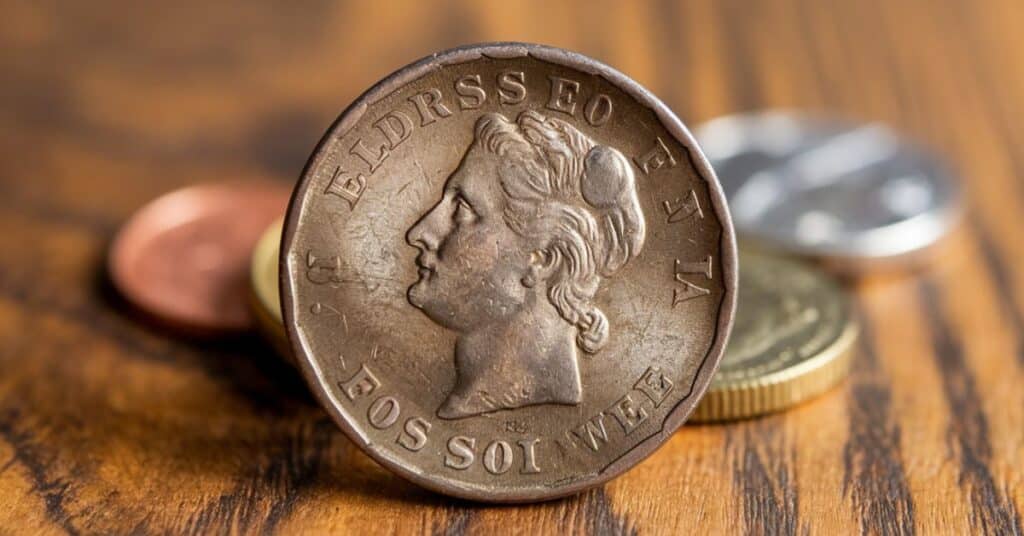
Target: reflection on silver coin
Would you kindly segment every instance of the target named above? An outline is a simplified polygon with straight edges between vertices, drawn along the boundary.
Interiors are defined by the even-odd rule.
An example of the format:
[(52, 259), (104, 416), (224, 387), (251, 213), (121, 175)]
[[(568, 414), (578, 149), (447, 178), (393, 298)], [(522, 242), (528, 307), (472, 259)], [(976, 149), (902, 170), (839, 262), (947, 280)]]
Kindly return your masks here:
[(852, 270), (908, 258), (936, 243), (952, 229), (960, 214), (961, 192), (949, 169), (934, 155), (902, 139), (881, 124), (855, 124), (800, 113), (773, 111), (716, 118), (695, 130), (695, 135), (723, 185), (737, 232), (746, 238), (769, 242), (795, 253), (839, 261)]

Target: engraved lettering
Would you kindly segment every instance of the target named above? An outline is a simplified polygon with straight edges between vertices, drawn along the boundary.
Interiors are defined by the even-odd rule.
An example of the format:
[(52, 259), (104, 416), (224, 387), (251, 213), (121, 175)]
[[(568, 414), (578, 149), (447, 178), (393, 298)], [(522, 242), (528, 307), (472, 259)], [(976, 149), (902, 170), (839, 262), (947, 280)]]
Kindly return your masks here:
[(424, 419), (419, 417), (412, 417), (405, 422), (404, 427), (404, 434), (399, 435), (398, 443), (412, 452), (416, 452), (422, 449), (427, 443), (427, 433), (430, 429), (432, 425)]
[(500, 74), (498, 80), (498, 91), (500, 103), (504, 105), (509, 104), (518, 104), (525, 100), (527, 94), (524, 71), (505, 71)]
[(384, 135), (387, 140), (389, 148), (393, 150), (410, 137), (413, 127), (412, 120), (403, 112), (396, 110), (386, 115), (374, 123), (375, 127)]
[(509, 420), (505, 422), (504, 430), (508, 432), (512, 432), (522, 434), (527, 432), (528, 428), (527, 424), (525, 422), (516, 420)]
[(682, 200), (678, 198), (674, 200), (675, 207), (668, 201), (663, 201), (663, 207), (668, 217), (668, 223), (674, 223), (683, 221), (695, 216), (699, 219), (703, 219), (704, 216), (695, 192), (692, 188), (687, 196)]
[(459, 100), (460, 108), (464, 110), (469, 109), (475, 109), (480, 107), (486, 99), (486, 92), (481, 86), (481, 79), (480, 75), (467, 75), (457, 80), (455, 87), (456, 93), (460, 96)]
[(584, 112), (584, 116), (588, 123), (593, 126), (600, 126), (606, 123), (611, 117), (613, 110), (612, 100), (606, 94), (597, 94), (594, 98), (590, 99), (585, 108)]
[[(638, 255), (643, 246), (646, 222), (640, 207), (635, 177), (636, 169), (622, 152), (592, 140), (567, 122), (552, 121), (532, 110), (521, 113), (515, 122), (498, 113), (482, 114), (476, 121), (473, 141), (462, 158), (462, 163), (448, 178), (440, 196), (404, 235), (408, 244), (421, 252), (415, 259), (419, 278), (409, 286), (405, 299), (440, 327), (455, 331), (455, 383), (435, 413), (439, 418), (453, 420), (496, 411), (540, 404), (580, 405), (584, 391), (579, 372), (579, 352), (596, 353), (608, 340), (612, 326), (594, 298), (601, 284)], [(475, 244), (500, 243), (518, 234), (524, 257), (537, 259), (520, 278), (516, 292), (528, 297), (514, 315), (495, 302), (494, 290), (474, 287), (476, 280), (513, 269), (507, 254)], [(550, 211), (588, 213), (596, 209), (611, 221), (605, 237), (535, 216)], [(503, 225), (472, 227), (488, 206), (506, 206)], [(545, 157), (548, 140), (565, 138), (577, 140), (564, 146), (566, 161)], [(513, 171), (492, 186), (487, 183), (497, 177), (482, 162), (496, 160)], [(562, 299), (552, 289), (569, 283), (576, 286), (571, 300)], [(550, 177), (563, 177), (574, 195), (560, 193)], [(520, 150), (502, 151), (508, 133), (515, 133)], [(456, 286), (471, 290), (456, 297), (450, 290)], [(594, 261), (581, 264), (571, 261), (581, 255)], [(517, 370), (516, 378), (510, 379), (507, 370)], [(434, 272), (446, 274), (442, 280), (433, 277)], [(482, 396), (465, 396), (471, 390)]]
[(359, 370), (347, 381), (339, 385), (347, 397), (352, 401), (359, 397), (364, 397), (370, 394), (381, 385), (379, 381), (365, 365), (361, 365)]
[(447, 446), (449, 453), (445, 456), (444, 465), (454, 469), (463, 470), (471, 466), (475, 458), (474, 450), (476, 439), (463, 436), (453, 436), (448, 441)]
[(672, 308), (676, 307), (680, 303), (696, 298), (711, 294), (709, 290), (684, 280), (682, 282), (684, 286), (683, 289), (675, 288), (673, 291)]
[(376, 154), (369, 148), (365, 145), (362, 139), (358, 139), (350, 149), (350, 154), (357, 156), (366, 163), (371, 174), (375, 172), (379, 167), (390, 155), (390, 151), (387, 143), (382, 143), (378, 149)]
[(505, 473), (510, 469), (513, 463), (513, 452), (511, 446), (506, 442), (502, 440), (497, 440), (490, 443), (485, 450), (483, 463), (485, 468), (491, 473), (496, 475)]
[(533, 439), (524, 439), (517, 442), (523, 451), (524, 457), (523, 467), (520, 472), (522, 474), (536, 474), (541, 472), (541, 469), (537, 466), (535, 452), (536, 445), (540, 440), (538, 437)]
[(627, 394), (614, 404), (610, 410), (623, 429), (624, 434), (628, 436), (641, 424), (648, 418), (648, 413), (643, 407), (636, 405), (629, 394)]
[(336, 256), (332, 256), (325, 260), (314, 255), (313, 250), (307, 250), (306, 263), (307, 268), (306, 275), (308, 280), (315, 284), (339, 283), (342, 279), (341, 274), (341, 264), (340, 257)]
[(645, 174), (649, 174), (654, 171), (663, 167), (674, 167), (677, 162), (659, 136), (656, 140), (655, 147), (642, 156), (634, 158), (635, 162)]
[(634, 386), (652, 401), (655, 407), (660, 406), (674, 386), (673, 382), (663, 374), (660, 368), (656, 367), (649, 367)]
[(579, 92), (580, 86), (579, 82), (555, 76), (549, 76), (551, 83), (551, 92), (549, 100), (546, 106), (549, 109), (565, 113), (571, 115), (574, 113), (577, 102), (576, 98)]
[(367, 414), (370, 424), (379, 429), (385, 429), (390, 427), (396, 422), (400, 414), (400, 409), (399, 402), (394, 398), (390, 396), (385, 396), (375, 400), (368, 410)]
[(435, 122), (437, 117), (444, 118), (451, 116), (452, 112), (443, 104), (441, 91), (436, 88), (432, 88), (421, 93), (408, 98), (416, 107), (421, 119), (421, 126), (425, 126)]
[(331, 194), (336, 195), (346, 200), (349, 204), (350, 210), (354, 208), (366, 187), (366, 180), (364, 175), (360, 174), (355, 175), (354, 177), (350, 175), (339, 166), (333, 172), (330, 182), (325, 190), (325, 194)]
[(704, 261), (692, 262), (683, 262), (675, 258), (674, 279), (683, 285), (681, 289), (677, 287), (673, 289), (673, 293), (672, 308), (676, 307), (679, 303), (711, 294), (709, 290), (690, 281), (684, 276), (690, 274), (702, 274), (710, 280), (712, 277), (712, 259), (709, 254)]
[(575, 436), (594, 452), (598, 451), (602, 445), (608, 441), (607, 432), (604, 423), (605, 413), (599, 412), (598, 414), (575, 429), (571, 431), (570, 440)]
[(678, 259), (675, 260), (675, 274), (678, 281), (683, 282), (681, 278), (681, 274), (702, 274), (709, 279), (712, 279), (712, 255), (707, 255), (705, 259), (701, 261), (691, 262), (683, 262)]

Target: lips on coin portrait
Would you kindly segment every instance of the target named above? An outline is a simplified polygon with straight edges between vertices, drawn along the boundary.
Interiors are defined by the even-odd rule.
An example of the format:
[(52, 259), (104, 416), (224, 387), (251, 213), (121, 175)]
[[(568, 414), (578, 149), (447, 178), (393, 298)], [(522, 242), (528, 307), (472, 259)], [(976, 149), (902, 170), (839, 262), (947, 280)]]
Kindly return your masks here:
[(731, 326), (736, 294), (736, 248), (722, 193), (708, 164), (682, 123), (655, 97), (620, 73), (578, 54), (536, 45), (494, 44), (460, 48), (431, 56), (388, 77), (352, 104), (324, 137), (308, 163), (286, 217), (280, 260), (282, 312), (296, 361), (315, 394), (346, 433), (374, 459), (408, 479), (435, 490), (472, 499), (510, 502), (546, 499), (573, 493), (615, 477), (651, 453), (681, 425), (711, 381)]

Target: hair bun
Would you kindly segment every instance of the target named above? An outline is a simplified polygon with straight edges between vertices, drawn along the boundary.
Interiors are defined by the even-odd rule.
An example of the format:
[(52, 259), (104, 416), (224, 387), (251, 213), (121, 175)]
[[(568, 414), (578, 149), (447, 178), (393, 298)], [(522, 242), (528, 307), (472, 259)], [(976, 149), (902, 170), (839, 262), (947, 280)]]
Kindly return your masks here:
[(596, 145), (586, 155), (584, 161), (584, 172), (580, 182), (581, 194), (588, 203), (598, 209), (607, 209), (620, 204), (623, 196), (628, 195), (633, 189), (633, 175), (629, 163), (623, 155), (617, 150), (607, 146)]

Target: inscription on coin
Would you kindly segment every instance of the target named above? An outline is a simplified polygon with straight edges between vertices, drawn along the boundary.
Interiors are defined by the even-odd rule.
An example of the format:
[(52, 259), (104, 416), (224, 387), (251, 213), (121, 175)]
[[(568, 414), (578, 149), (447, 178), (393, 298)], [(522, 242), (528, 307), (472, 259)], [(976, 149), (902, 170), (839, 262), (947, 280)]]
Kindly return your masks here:
[[(385, 80), (346, 111), (313, 154), (289, 210), (282, 245), (282, 307), (293, 350), (311, 387), (344, 431), (376, 460), (411, 480), (446, 493), (482, 500), (526, 501), (568, 494), (607, 480), (646, 456), (681, 424), (711, 379), (731, 325), (735, 296), (735, 244), (719, 186), (684, 128), (659, 101), (620, 74), (581, 56), (546, 47), (502, 44), (467, 48), (436, 55)], [(331, 304), (337, 315), (310, 314), (313, 305)]]

